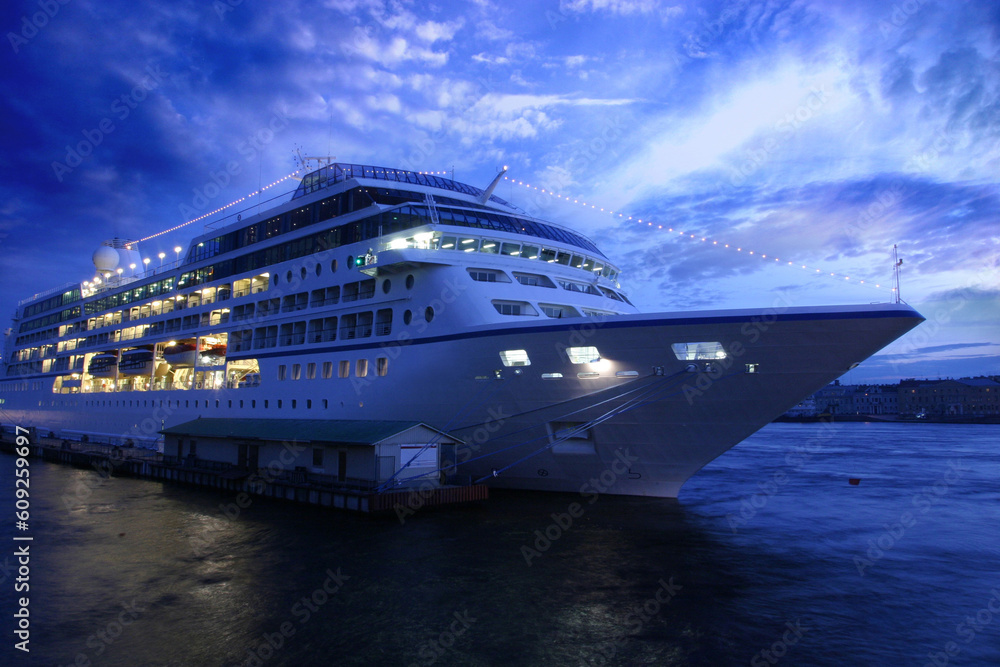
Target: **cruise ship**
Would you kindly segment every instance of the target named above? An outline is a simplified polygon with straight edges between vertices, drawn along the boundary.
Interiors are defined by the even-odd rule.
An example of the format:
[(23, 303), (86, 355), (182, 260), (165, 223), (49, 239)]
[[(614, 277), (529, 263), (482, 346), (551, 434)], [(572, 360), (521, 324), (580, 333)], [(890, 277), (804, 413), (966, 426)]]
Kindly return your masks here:
[(143, 256), (141, 244), (119, 239), (104, 242), (93, 255), (97, 278), (56, 288), (22, 301), (6, 334), (0, 386), (0, 420), (61, 437), (156, 446), (164, 429), (200, 419), (278, 420), (291, 425), (300, 420), (414, 422), (450, 435), (462, 443), (447, 468), (452, 477), (512, 489), (673, 497), (696, 471), (921, 322), (921, 315), (903, 303), (798, 308), (782, 301), (748, 309), (640, 313), (622, 288), (620, 268), (587, 237), (567, 227), (534, 218), (493, 194), (503, 171), (485, 190), (432, 174), (367, 165), (332, 163), (304, 175), (292, 195), (266, 211), (231, 215), (210, 225), (169, 263)]

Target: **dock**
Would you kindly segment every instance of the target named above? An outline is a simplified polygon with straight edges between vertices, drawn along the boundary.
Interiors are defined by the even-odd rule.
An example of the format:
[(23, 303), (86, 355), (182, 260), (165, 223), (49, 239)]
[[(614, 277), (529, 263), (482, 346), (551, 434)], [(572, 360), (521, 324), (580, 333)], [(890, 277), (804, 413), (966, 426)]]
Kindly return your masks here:
[[(424, 508), (479, 502), (488, 500), (488, 487), (481, 484), (456, 485), (410, 484), (379, 492), (374, 486), (360, 481), (340, 482), (323, 479), (312, 479), (309, 473), (290, 471), (278, 477), (264, 470), (254, 470), (190, 458), (178, 459), (146, 448), (117, 446), (112, 444), (72, 441), (56, 438), (32, 437), (29, 446), (29, 457), (91, 470), (103, 476), (130, 477), (216, 489), (231, 493), (371, 514), (394, 513), (402, 520)], [(16, 446), (13, 435), (5, 432), (0, 443), (0, 452), (14, 455)]]

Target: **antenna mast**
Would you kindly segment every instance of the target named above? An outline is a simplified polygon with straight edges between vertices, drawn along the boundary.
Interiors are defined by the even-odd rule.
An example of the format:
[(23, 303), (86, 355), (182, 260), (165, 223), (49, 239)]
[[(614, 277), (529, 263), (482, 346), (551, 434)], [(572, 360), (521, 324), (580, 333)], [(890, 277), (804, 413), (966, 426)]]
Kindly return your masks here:
[(896, 245), (894, 243), (893, 250), (893, 273), (894, 285), (893, 290), (895, 297), (895, 303), (901, 303), (900, 286), (900, 268), (903, 263), (902, 259), (898, 258), (898, 250)]

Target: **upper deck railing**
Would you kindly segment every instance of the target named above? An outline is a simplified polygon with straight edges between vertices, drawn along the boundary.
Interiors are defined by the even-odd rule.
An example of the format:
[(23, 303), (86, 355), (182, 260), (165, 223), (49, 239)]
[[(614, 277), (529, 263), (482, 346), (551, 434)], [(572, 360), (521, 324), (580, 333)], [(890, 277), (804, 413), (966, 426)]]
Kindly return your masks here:
[[(392, 168), (358, 164), (332, 163), (305, 175), (293, 196), (294, 199), (352, 178), (363, 178), (418, 185), (462, 193), (478, 198), (484, 194), (484, 190), (470, 185), (431, 174)], [(513, 208), (510, 203), (492, 194), (490, 200), (504, 206)]]

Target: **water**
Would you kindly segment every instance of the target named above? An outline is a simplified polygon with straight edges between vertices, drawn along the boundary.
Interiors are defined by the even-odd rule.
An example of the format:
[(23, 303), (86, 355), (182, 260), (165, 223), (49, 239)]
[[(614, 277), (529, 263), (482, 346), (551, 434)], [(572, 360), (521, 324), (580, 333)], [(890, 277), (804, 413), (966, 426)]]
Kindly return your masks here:
[[(696, 475), (677, 501), (605, 497), (590, 505), (577, 495), (495, 493), (485, 505), (419, 512), (402, 524), (393, 516), (379, 519), (259, 500), (240, 510), (235, 497), (212, 491), (123, 478), (103, 480), (93, 471), (31, 462), (30, 655), (13, 649), (14, 572), (0, 586), (4, 625), (3, 665), (98, 665), (689, 665), (1000, 664), (1000, 427), (984, 425), (884, 424), (771, 425)], [(13, 489), (5, 482), (1, 501), (3, 541), (14, 545)], [(0, 455), (0, 475), (13, 480), (14, 457)]]

